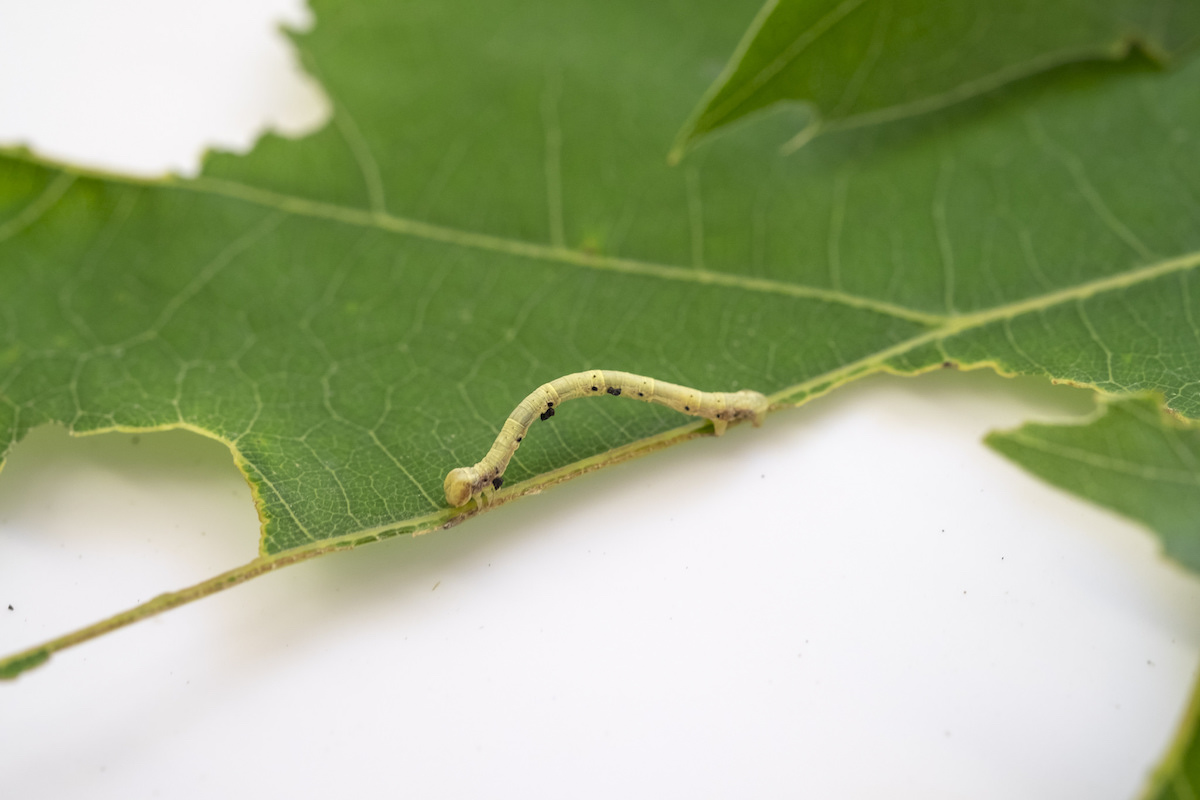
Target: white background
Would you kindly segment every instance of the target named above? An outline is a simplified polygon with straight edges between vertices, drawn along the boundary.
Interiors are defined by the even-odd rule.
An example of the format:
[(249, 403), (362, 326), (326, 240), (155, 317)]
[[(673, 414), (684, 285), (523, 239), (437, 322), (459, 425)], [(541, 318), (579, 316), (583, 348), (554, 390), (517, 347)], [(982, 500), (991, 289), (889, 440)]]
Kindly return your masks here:
[[(1087, 413), (1087, 393), (980, 373), (941, 373), (920, 379), (872, 378), (797, 410), (594, 474), (440, 534), (394, 541), (296, 566), (57, 655), (47, 665), (0, 687), (0, 798), (280, 797), (496, 797), (1131, 798), (1171, 738), (1200, 658), (1200, 582), (1160, 559), (1151, 535), (1036, 481), (985, 448), (979, 440), (988, 429)], [(204, 145), (245, 150), (265, 124), (295, 135), (320, 123), (325, 106), (274, 26), (307, 18), (297, 2), (224, 0), (195, 7), (152, 0), (98, 3), (0, 0), (0, 142), (30, 142), (40, 153), (116, 170), (194, 173)], [(61, 429), (41, 429), (16, 447), (0, 478), (0, 653), (14, 651), (251, 559), (258, 526), (248, 489), (222, 445), (185, 432), (69, 438)]]

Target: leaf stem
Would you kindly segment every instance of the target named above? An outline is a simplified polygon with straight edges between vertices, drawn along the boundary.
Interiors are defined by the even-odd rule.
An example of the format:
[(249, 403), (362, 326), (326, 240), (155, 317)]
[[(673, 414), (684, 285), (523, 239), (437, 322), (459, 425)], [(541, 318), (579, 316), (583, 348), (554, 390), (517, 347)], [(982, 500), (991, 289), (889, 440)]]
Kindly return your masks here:
[[(153, 616), (233, 587), (269, 572), (314, 558), (404, 534), (419, 535), (430, 531), (450, 528), (482, 512), (484, 508), (477, 504), (464, 509), (443, 509), (428, 515), (391, 526), (358, 531), (275, 554), (263, 554), (247, 563), (180, 590), (162, 594), (108, 618), (0, 659), (0, 680), (11, 680), (28, 670), (43, 664), (55, 653)], [(486, 509), (491, 510), (524, 495), (540, 493), (544, 489), (607, 465), (625, 461), (701, 435), (705, 428), (711, 429), (711, 423), (705, 420), (691, 423), (572, 464), (514, 485), (497, 494)]]
[(14, 654), (0, 660), (0, 681), (13, 679), (23, 672), (46, 662), (53, 653), (74, 646), (144, 619), (235, 586), (267, 572), (337, 550), (347, 549), (354, 545), (348, 543), (340, 543), (332, 546), (298, 551), (289, 551), (276, 555), (260, 556), (245, 564), (181, 590), (162, 594), (108, 618)]

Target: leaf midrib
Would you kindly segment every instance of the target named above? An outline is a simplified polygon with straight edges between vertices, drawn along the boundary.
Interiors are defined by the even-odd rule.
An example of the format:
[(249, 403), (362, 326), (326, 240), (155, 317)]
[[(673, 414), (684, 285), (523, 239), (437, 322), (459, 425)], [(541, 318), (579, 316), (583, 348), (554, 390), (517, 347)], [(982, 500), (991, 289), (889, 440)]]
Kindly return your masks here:
[(689, 267), (594, 254), (583, 251), (459, 229), (395, 215), (320, 202), (227, 181), (201, 178), (169, 185), (208, 194), (225, 196), (299, 215), (338, 221), (443, 243), (600, 270), (700, 284), (719, 285), (742, 290), (824, 301), (936, 327), (929, 333), (951, 335), (978, 326), (1155, 279), (1168, 274), (1200, 266), (1200, 251), (1195, 251), (1017, 301), (965, 314), (941, 315), (843, 291)]
[(343, 222), (438, 242), (598, 270), (805, 299), (811, 299), (867, 311), (927, 326), (927, 330), (880, 351), (770, 395), (775, 405), (806, 399), (813, 388), (832, 383), (931, 343), (994, 323), (1132, 286), (1200, 266), (1200, 250), (1144, 264), (1134, 268), (1001, 305), (964, 314), (940, 315), (842, 291), (696, 268), (593, 254), (568, 248), (458, 229), (395, 215), (320, 202), (224, 180), (201, 178), (172, 185), (206, 194), (224, 196), (294, 214)]
[(236, 199), (298, 215), (346, 223), (458, 246), (606, 271), (705, 285), (724, 286), (748, 291), (824, 301), (877, 313), (920, 324), (933, 325), (944, 323), (948, 317), (842, 291), (720, 272), (697, 267), (686, 267), (590, 253), (574, 249), (464, 230), (382, 212), (337, 205), (216, 179), (199, 178), (191, 181), (168, 184), (178, 188)]
[(1153, 464), (1103, 454), (1077, 447), (1047, 440), (1027, 432), (1017, 431), (1007, 435), (1011, 440), (1032, 449), (1054, 456), (1074, 461), (1087, 466), (1147, 481), (1200, 488), (1200, 475), (1193, 471), (1163, 467)]
[(9, 151), (8, 156), (58, 171), (60, 177), (14, 217), (0, 224), (0, 230), (21, 219), (21, 230), (35, 221), (23, 219), (35, 205), (38, 218), (63, 196), (69, 184), (61, 176), (75, 176), (144, 187), (173, 188), (214, 196), (226, 197), (295, 215), (328, 220), (459, 246), (596, 270), (803, 299), (810, 299), (876, 313), (925, 326), (929, 329), (877, 352), (772, 394), (776, 406), (805, 400), (814, 387), (839, 383), (845, 378), (931, 343), (990, 324), (1132, 286), (1200, 266), (1200, 250), (1152, 262), (1130, 269), (1020, 300), (964, 314), (936, 314), (838, 290), (696, 268), (590, 253), (563, 247), (461, 229), (375, 211), (312, 200), (226, 180), (201, 177), (194, 179), (140, 179), (67, 166)]

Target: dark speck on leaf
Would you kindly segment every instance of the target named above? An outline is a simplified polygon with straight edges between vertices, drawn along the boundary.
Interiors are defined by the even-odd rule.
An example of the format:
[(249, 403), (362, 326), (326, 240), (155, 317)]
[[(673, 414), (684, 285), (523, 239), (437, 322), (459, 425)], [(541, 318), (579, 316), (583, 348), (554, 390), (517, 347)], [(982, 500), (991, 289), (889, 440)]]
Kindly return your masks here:
[(9, 604), (7, 607), (9, 611), (13, 611), (14, 609), (13, 605)]

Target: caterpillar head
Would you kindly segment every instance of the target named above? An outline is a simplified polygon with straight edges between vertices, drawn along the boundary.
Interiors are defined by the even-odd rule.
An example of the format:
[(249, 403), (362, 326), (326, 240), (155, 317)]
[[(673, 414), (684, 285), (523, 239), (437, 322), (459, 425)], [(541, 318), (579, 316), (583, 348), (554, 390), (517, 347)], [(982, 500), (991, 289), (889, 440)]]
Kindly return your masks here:
[(447, 501), (454, 507), (465, 505), (478, 490), (477, 486), (478, 480), (474, 467), (461, 467), (451, 470), (447, 475), (444, 482), (444, 490)]

